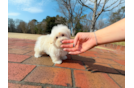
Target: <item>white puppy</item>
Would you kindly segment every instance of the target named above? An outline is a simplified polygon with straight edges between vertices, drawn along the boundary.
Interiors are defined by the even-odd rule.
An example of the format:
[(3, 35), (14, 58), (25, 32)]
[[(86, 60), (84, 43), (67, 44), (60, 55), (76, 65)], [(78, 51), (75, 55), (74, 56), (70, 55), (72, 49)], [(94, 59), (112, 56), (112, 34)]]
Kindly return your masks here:
[(47, 54), (51, 57), (53, 63), (57, 64), (61, 64), (63, 62), (61, 61), (67, 59), (66, 54), (67, 56), (67, 52), (65, 51), (60, 47), (62, 43), (60, 42), (65, 39), (70, 39), (70, 29), (69, 29), (65, 26), (61, 24), (53, 27), (50, 35), (44, 35), (39, 37), (36, 42), (34, 50), (35, 52), (34, 56), (37, 57), (35, 58), (41, 57), (41, 52), (45, 52)]

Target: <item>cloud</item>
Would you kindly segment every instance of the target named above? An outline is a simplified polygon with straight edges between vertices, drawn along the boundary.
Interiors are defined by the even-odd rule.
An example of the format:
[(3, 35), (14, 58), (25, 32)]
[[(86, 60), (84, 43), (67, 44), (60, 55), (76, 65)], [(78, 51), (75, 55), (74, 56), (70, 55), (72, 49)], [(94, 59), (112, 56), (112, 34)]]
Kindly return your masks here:
[(30, 4), (34, 1), (32, 0), (9, 0), (9, 3), (11, 3), (15, 5), (21, 5), (26, 6), (30, 6)]
[(31, 13), (38, 13), (43, 12), (43, 10), (39, 8), (35, 7), (31, 7), (27, 8), (23, 8), (24, 11), (27, 11)]
[(41, 1), (37, 0), (9, 0), (9, 4), (13, 4), (13, 5), (17, 6), (17, 8), (23, 11), (26, 11), (32, 13), (39, 13), (43, 12), (43, 7), (46, 2), (50, 0), (44, 0), (46, 1), (42, 0)]
[(9, 15), (7, 16), (16, 16), (20, 15), (20, 13), (12, 12), (11, 12), (7, 14)]

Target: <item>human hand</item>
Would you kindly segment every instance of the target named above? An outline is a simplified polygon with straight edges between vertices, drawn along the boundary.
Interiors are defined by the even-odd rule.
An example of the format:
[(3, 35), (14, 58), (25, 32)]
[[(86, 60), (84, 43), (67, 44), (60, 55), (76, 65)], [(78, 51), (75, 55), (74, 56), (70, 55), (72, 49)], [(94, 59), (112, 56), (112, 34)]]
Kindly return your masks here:
[[(93, 32), (81, 32), (77, 33), (77, 34), (74, 39), (67, 40), (63, 40), (62, 43), (61, 47), (65, 49), (62, 50), (69, 52), (69, 54), (78, 54), (82, 53), (95, 46), (96, 44), (96, 42), (95, 37)], [(68, 44), (69, 43), (71, 44)]]

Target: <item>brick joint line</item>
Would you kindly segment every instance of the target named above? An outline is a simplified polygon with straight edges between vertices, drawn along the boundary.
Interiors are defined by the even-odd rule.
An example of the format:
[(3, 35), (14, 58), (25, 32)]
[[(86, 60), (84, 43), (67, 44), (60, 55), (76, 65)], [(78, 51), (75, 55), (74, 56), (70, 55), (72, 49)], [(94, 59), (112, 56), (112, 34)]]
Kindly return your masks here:
[(112, 77), (108, 74), (107, 74), (117, 85), (121, 88), (122, 88)]
[(38, 67), (36, 65), (36, 67), (32, 69), (32, 71), (27, 74), (21, 81), (22, 81), (29, 75)]
[[(15, 81), (15, 80), (8, 80), (8, 83), (21, 84), (23, 85), (41, 86), (42, 88), (46, 88), (47, 86), (50, 86), (55, 88), (74, 88), (74, 87), (66, 87), (66, 86), (61, 86), (61, 85), (52, 85), (52, 84), (47, 84), (46, 82), (44, 85), (43, 83), (36, 83), (36, 82)], [(75, 88), (76, 88), (76, 87)]]

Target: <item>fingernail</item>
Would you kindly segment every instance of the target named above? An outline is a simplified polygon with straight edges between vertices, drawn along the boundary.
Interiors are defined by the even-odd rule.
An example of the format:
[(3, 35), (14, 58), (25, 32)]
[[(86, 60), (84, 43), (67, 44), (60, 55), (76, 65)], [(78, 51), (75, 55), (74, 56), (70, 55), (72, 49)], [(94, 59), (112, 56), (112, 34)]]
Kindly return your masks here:
[(73, 48), (75, 46), (73, 43)]

